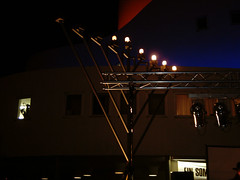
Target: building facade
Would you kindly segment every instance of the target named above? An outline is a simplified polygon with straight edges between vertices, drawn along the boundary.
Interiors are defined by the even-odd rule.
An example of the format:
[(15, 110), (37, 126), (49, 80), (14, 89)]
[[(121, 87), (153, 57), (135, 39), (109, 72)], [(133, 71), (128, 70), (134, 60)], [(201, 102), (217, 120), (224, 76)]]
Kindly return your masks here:
[[(102, 178), (107, 177), (118, 179), (122, 177), (118, 173), (124, 172), (125, 159), (97, 102), (80, 67), (30, 71), (1, 78), (1, 98), (3, 103), (1, 107), (1, 155), (2, 163), (1, 167), (6, 172), (1, 175), (19, 179), (24, 178), (47, 178), (51, 179), (64, 178)], [(239, 120), (234, 105), (240, 103), (238, 88), (214, 90), (210, 89), (204, 90), (193, 89), (189, 90), (170, 90), (164, 99), (156, 116), (136, 154), (135, 171), (136, 178), (141, 179), (153, 178), (160, 179), (169, 179), (171, 171), (178, 171), (177, 161), (194, 162), (201, 167), (205, 164), (205, 173), (206, 167), (206, 146), (239, 146), (238, 136), (239, 132)], [(147, 98), (150, 100), (134, 129), (134, 144), (136, 145), (152, 115), (154, 110), (165, 91), (158, 91), (151, 95), (149, 91), (139, 91), (136, 96), (134, 112), (136, 116)], [(126, 149), (126, 132), (112, 103), (106, 91), (104, 91), (94, 67), (87, 67), (100, 98), (119, 137)], [(192, 103), (197, 101), (202, 102), (207, 112), (206, 117), (207, 123), (206, 127), (199, 129), (194, 127), (194, 120), (190, 111)], [(220, 101), (225, 104), (229, 112), (228, 117), (232, 125), (226, 128), (219, 128), (213, 109), (213, 104)], [(112, 92), (125, 121), (127, 117), (126, 112), (126, 105), (120, 92)], [(108, 67), (101, 67), (102, 71), (106, 71)], [(190, 68), (178, 67), (184, 69)]]
[[(119, 30), (119, 34), (124, 36), (129, 35), (137, 48), (144, 48), (150, 54), (157, 53), (158, 56), (168, 60), (171, 65), (185, 66), (214, 67), (228, 67), (232, 68), (240, 66), (238, 60), (240, 57), (239, 53), (240, 39), (239, 33), (240, 29), (240, 10), (240, 3), (236, 0), (203, 0), (199, 0), (195, 1), (187, 0), (180, 1), (176, 0), (166, 1), (152, 0), (150, 3), (146, 0), (144, 2), (149, 4), (141, 11), (127, 24)], [(133, 0), (129, 1), (125, 1), (125, 8), (120, 9), (119, 24), (127, 17), (131, 17), (132, 13), (138, 8), (138, 1)]]
[[(0, 121), (0, 179), (40, 179), (44, 180), (59, 179), (121, 179), (126, 163), (123, 154), (83, 73), (69, 47), (62, 47), (37, 54), (28, 63), (27, 71), (0, 78), (0, 97), (2, 101), (0, 110), (1, 114)], [(166, 95), (166, 90), (159, 90), (152, 93), (148, 91), (140, 91), (136, 93), (133, 110), (135, 118), (140, 111), (142, 113), (134, 128), (134, 148), (139, 141), (154, 113), (157, 106), (161, 102), (154, 119), (136, 153), (134, 159), (134, 175), (136, 179), (141, 180), (152, 179), (175, 180), (179, 178), (178, 172), (184, 176), (194, 176), (194, 179), (207, 179), (207, 147), (211, 146), (232, 147), (240, 147), (239, 134), (240, 127), (239, 112), (235, 106), (240, 103), (239, 88), (229, 87), (221, 89), (201, 88), (169, 90)], [(187, 71), (218, 71), (239, 73), (235, 83), (239, 83), (240, 33), (240, 5), (238, 0), (185, 0), (181, 1), (177, 0), (166, 1), (154, 0), (150, 1), (146, 0), (134, 12), (132, 20), (127, 19), (116, 34), (119, 43), (117, 47), (121, 46), (120, 39), (129, 36), (133, 49), (144, 48), (147, 61), (153, 53), (158, 56), (158, 60), (167, 60), (169, 66), (177, 65), (180, 72)], [(76, 45), (94, 85), (112, 124), (125, 150), (127, 146), (127, 136), (126, 131), (110, 98), (100, 82), (102, 81), (97, 72), (90, 62), (91, 60), (83, 44)], [(202, 128), (195, 127), (196, 121), (191, 110), (194, 103), (199, 103), (204, 110), (205, 121)], [(118, 91), (113, 91), (113, 96), (125, 122), (127, 121), (127, 107), (122, 94)], [(224, 117), (227, 125), (219, 127), (219, 119), (213, 105), (218, 103), (224, 106)], [(116, 71), (122, 71), (118, 65), (118, 59), (111, 50), (104, 46), (108, 56)], [(96, 46), (93, 51), (101, 65), (105, 62), (101, 50), (93, 41), (91, 47)], [(99, 67), (102, 72), (110, 71), (106, 66)], [(110, 36), (102, 40), (111, 45)], [(128, 12), (119, 10), (122, 18)], [(148, 103), (143, 111), (141, 109), (148, 98)], [(132, 0), (131, 7), (139, 1)], [(122, 0), (121, 8), (127, 7)]]

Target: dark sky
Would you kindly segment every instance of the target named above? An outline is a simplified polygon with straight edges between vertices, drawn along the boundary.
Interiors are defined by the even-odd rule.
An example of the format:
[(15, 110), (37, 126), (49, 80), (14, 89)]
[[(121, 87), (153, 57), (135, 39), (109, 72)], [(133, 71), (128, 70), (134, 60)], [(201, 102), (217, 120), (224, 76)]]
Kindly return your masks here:
[(20, 72), (24, 70), (25, 64), (31, 56), (38, 52), (57, 47), (67, 45), (67, 42), (59, 25), (54, 21), (59, 17), (63, 17), (65, 20), (65, 24), (67, 29), (71, 30), (71, 28), (78, 25), (85, 28), (89, 32), (96, 35), (105, 36), (113, 32), (117, 31), (118, 0), (103, 0), (99, 1), (93, 0), (82, 1), (84, 0), (73, 1), (73, 0), (54, 2), (50, 1), (46, 2), (37, 0), (38, 1), (27, 2), (17, 1), (19, 2), (8, 1), (5, 5), (5, 13), (1, 12), (2, 21), (1, 34), (4, 45), (4, 49), (1, 55), (1, 59), (0, 76), (4, 76), (16, 72)]

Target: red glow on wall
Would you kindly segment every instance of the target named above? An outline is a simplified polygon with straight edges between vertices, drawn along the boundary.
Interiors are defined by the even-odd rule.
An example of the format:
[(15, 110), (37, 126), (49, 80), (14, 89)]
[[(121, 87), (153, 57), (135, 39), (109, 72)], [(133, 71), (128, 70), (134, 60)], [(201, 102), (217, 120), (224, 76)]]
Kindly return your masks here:
[(119, 0), (119, 5), (118, 22), (118, 29), (120, 29), (132, 20), (144, 7), (152, 1), (153, 0)]

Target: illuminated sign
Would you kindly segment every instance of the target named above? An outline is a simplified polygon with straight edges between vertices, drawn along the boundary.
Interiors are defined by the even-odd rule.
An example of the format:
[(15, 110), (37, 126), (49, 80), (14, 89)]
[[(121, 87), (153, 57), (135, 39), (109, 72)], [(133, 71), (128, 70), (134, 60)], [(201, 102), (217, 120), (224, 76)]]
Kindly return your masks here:
[(178, 161), (178, 171), (181, 172), (193, 172), (194, 176), (194, 180), (198, 180), (207, 179), (206, 163), (202, 162), (192, 162)]

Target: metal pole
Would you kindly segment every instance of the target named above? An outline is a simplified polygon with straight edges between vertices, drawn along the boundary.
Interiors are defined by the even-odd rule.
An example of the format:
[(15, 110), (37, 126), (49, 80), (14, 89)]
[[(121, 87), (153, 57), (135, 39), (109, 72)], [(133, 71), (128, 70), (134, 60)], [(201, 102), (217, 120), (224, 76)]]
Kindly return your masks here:
[(127, 140), (128, 139), (127, 145), (128, 147), (127, 149), (129, 162), (128, 165), (128, 176), (129, 180), (133, 180), (134, 167), (133, 160), (134, 162), (133, 151), (133, 135), (134, 131), (133, 116), (133, 112), (135, 96), (134, 93), (135, 89), (134, 88), (134, 84), (130, 83), (129, 84), (129, 104), (128, 121), (128, 129), (129, 131), (128, 136)]
[(64, 33), (73, 52), (83, 71), (84, 75), (85, 75), (88, 82), (99, 104), (109, 125), (115, 138), (116, 139), (121, 150), (127, 162), (129, 162), (129, 160), (125, 151), (119, 138), (105, 110), (101, 102), (90, 78), (83, 64), (81, 59), (78, 54), (78, 53), (71, 40), (65, 28), (63, 22), (64, 24), (63, 19), (60, 18), (56, 20), (61, 26)]
[[(104, 81), (104, 79), (101, 72), (99, 67), (95, 59), (91, 49), (90, 48), (85, 38), (83, 37), (85, 36), (83, 36), (74, 29), (72, 29), (74, 32), (82, 38), (85, 46), (91, 58), (94, 63), (95, 66), (102, 81)], [(124, 127), (127, 133), (128, 133), (128, 129), (121, 114), (114, 98), (112, 94), (108, 89), (107, 91), (114, 106), (117, 112)]]
[[(91, 37), (91, 40), (95, 42), (100, 48), (106, 60), (111, 71), (112, 72), (114, 72), (114, 70), (110, 62), (108, 57), (107, 56), (105, 51), (101, 43), (98, 42), (98, 41)], [(127, 105), (128, 105), (128, 101), (124, 92), (122, 91), (124, 90), (120, 90), (123, 97)], [(123, 71), (125, 69), (122, 63)], [(117, 51), (116, 53), (114, 49), (114, 51), (117, 55)], [(118, 55), (118, 60), (120, 57)], [(122, 62), (120, 58), (120, 63)], [(117, 77), (116, 79), (118, 80)]]
[[(146, 101), (144, 103), (140, 111), (135, 119), (133, 123), (133, 125), (134, 127), (137, 123), (139, 119), (145, 108), (149, 102), (149, 96)], [(151, 95), (155, 92), (154, 91), (153, 89), (149, 95)]]
[(160, 101), (153, 114), (148, 124), (147, 125), (147, 126), (144, 131), (144, 132), (141, 137), (136, 146), (133, 153), (135, 155), (144, 138), (152, 123), (156, 115), (158, 110), (159, 110), (159, 108), (161, 105), (164, 99), (169, 91), (169, 88), (164, 94), (164, 95)]

